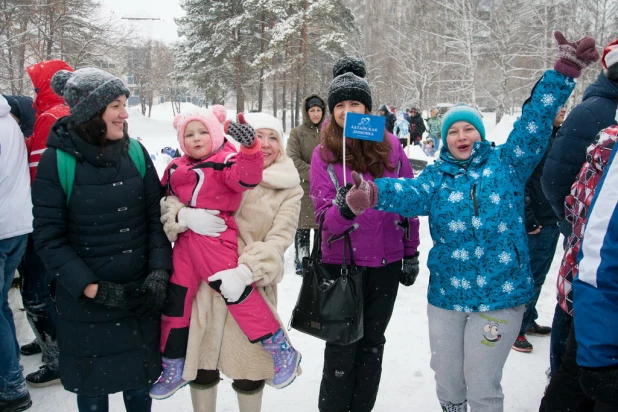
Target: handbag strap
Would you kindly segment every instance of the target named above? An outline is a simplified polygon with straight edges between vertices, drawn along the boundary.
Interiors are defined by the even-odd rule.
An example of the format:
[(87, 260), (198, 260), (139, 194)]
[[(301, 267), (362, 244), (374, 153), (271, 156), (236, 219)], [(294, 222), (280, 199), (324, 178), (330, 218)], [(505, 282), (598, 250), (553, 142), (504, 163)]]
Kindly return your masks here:
[(321, 253), (322, 235), (322, 231), (324, 219), (326, 211), (323, 211), (320, 216), (319, 224), (318, 229), (314, 231), (313, 247), (311, 253), (310, 257), (314, 262), (318, 262), (321, 258), (322, 252)]

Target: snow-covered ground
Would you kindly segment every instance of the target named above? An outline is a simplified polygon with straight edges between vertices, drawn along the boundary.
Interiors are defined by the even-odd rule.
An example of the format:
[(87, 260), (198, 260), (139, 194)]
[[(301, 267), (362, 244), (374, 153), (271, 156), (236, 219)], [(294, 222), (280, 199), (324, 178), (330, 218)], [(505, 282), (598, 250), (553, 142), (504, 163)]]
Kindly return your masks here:
[[(421, 272), (416, 284), (411, 287), (400, 287), (392, 319), (386, 334), (387, 341), (384, 356), (382, 378), (375, 411), (436, 411), (440, 408), (436, 400), (433, 374), (429, 366), (430, 355), (426, 313), (426, 293), (429, 273), (426, 264), (427, 255), (432, 243), (426, 218), (421, 218)], [(532, 336), (528, 338), (534, 346), (534, 352), (527, 354), (512, 351), (504, 368), (503, 387), (505, 395), (505, 412), (536, 412), (546, 384), (545, 370), (549, 367), (549, 338)], [(303, 374), (288, 388), (277, 390), (268, 387), (265, 391), (262, 411), (266, 412), (279, 411), (316, 412), (323, 359), (324, 342), (292, 330), (290, 334), (293, 343), (303, 354)], [(169, 107), (169, 117), (164, 109), (153, 119), (142, 118), (138, 111), (131, 110), (129, 129), (132, 136), (140, 136), (145, 146), (154, 154), (165, 146), (176, 147), (175, 133), (171, 124), (172, 113)], [(32, 411), (59, 412), (77, 411), (75, 395), (66, 391), (60, 385), (30, 390), (33, 401)], [(289, 248), (285, 255), (285, 276), (279, 290), (279, 313), (285, 321), (289, 320), (302, 280), (293, 273), (293, 248)], [(537, 306), (540, 324), (550, 326), (555, 302), (555, 282), (561, 255), (558, 250)], [(34, 337), (21, 307), (21, 298), (18, 291), (13, 289), (8, 296), (14, 312), (19, 344), (29, 343)], [(153, 401), (153, 411), (192, 411), (189, 390), (186, 386), (172, 397), (163, 401)], [(225, 378), (219, 386), (218, 412), (237, 411), (236, 399), (229, 379)], [(40, 355), (21, 358), (26, 374), (36, 370), (41, 363)], [(121, 394), (110, 395), (110, 411), (124, 411)], [(487, 136), (492, 136), (494, 126), (486, 115)], [(503, 138), (504, 129), (498, 134)]]

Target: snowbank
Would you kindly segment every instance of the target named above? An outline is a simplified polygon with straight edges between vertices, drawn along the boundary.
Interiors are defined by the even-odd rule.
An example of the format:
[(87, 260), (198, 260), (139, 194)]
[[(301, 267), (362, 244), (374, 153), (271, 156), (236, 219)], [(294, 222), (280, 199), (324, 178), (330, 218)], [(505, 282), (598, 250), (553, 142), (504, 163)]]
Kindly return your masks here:
[(507, 140), (510, 133), (512, 131), (514, 122), (516, 121), (518, 117), (511, 115), (504, 115), (501, 120), (499, 124), (496, 125), (491, 132), (486, 132), (487, 140), (492, 141), (497, 145), (504, 144)]

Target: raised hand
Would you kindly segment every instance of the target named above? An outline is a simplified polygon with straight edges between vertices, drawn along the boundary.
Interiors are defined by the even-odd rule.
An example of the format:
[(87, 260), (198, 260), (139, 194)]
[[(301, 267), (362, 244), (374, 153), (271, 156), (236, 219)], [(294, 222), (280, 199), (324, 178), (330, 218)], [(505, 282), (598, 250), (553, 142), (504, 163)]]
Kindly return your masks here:
[(250, 125), (246, 123), (243, 113), (238, 113), (237, 120), (238, 118), (238, 122), (234, 122), (227, 120), (224, 125), (224, 132), (229, 135), (243, 146), (248, 147), (252, 146), (254, 142), (256, 135), (255, 131)]
[(581, 75), (582, 70), (599, 60), (600, 57), (596, 47), (594, 38), (586, 36), (574, 42), (569, 42), (560, 31), (555, 31), (554, 36), (558, 44), (559, 56), (554, 65), (555, 70), (567, 76), (576, 78)]
[(371, 181), (365, 181), (361, 175), (355, 171), (352, 171), (352, 176), (354, 183), (353, 187), (348, 192), (346, 196), (346, 201), (352, 212), (357, 215), (361, 214), (368, 208), (372, 208), (376, 206), (378, 198), (378, 190), (375, 184)]

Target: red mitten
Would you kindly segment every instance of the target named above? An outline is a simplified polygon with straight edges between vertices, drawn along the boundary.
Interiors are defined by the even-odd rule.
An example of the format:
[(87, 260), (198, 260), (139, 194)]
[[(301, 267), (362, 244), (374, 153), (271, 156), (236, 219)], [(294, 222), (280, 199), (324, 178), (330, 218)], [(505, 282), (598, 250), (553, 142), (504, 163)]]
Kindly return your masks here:
[(564, 36), (560, 31), (555, 31), (554, 36), (558, 44), (559, 53), (559, 57), (554, 64), (554, 69), (559, 72), (569, 77), (576, 78), (580, 76), (583, 69), (589, 66), (600, 58), (598, 51), (596, 49), (594, 38), (587, 36), (574, 42), (568, 42)]
[(365, 181), (359, 173), (352, 171), (352, 177), (354, 181), (354, 186), (349, 191), (346, 196), (346, 201), (352, 212), (357, 215), (361, 214), (368, 208), (372, 208), (376, 206), (378, 198), (378, 190), (373, 181)]

